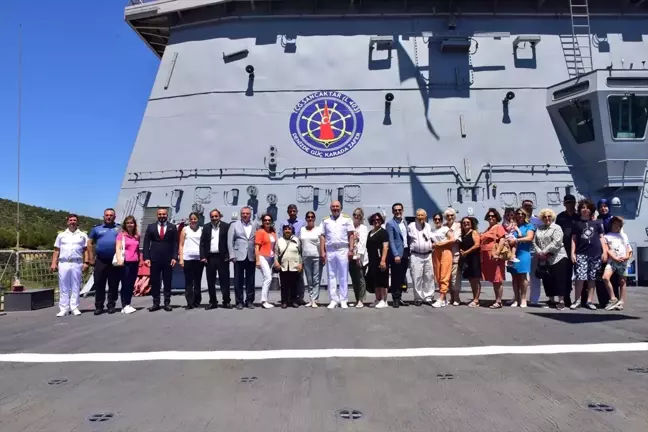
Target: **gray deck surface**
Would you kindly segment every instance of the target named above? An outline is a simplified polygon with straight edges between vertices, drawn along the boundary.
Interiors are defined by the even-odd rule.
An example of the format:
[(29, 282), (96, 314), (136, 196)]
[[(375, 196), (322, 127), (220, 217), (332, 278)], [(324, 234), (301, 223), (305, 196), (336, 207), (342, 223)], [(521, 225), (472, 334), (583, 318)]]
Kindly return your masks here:
[[(0, 363), (0, 432), (135, 431), (139, 432), (194, 431), (305, 431), (324, 432), (339, 431), (499, 431), (601, 431), (648, 432), (648, 374), (632, 372), (627, 368), (648, 367), (648, 352), (627, 353), (514, 355), (369, 359), (364, 358), (178, 361), (160, 361), (85, 363)], [(490, 310), (486, 308), (449, 307), (438, 310), (426, 307), (351, 310), (304, 309), (186, 311), (177, 307), (173, 312), (141, 310), (129, 317), (122, 314), (55, 318), (56, 309), (10, 314), (0, 317), (0, 353), (81, 353), (110, 352), (366, 348), (465, 347), (470, 346), (617, 343), (647, 341), (648, 288), (630, 288), (629, 302), (624, 312), (559, 311), (538, 308)], [(360, 409), (364, 416), (358, 420), (342, 420), (335, 412), (344, 408)], [(592, 412), (586, 404), (598, 402), (614, 406), (615, 412)], [(100, 412), (115, 413), (112, 419), (102, 423), (90, 422), (87, 417)], [(150, 297), (134, 301), (137, 308), (150, 306)], [(93, 298), (82, 299), (83, 309), (92, 311)], [(436, 374), (454, 374), (454, 380), (440, 380)], [(183, 296), (174, 296), (173, 305), (185, 305)], [(492, 290), (486, 285), (483, 300), (492, 299)], [(259, 377), (254, 383), (241, 383), (241, 377)], [(67, 379), (62, 385), (48, 385), (53, 379)], [(279, 294), (271, 291), (271, 300), (278, 300)]]

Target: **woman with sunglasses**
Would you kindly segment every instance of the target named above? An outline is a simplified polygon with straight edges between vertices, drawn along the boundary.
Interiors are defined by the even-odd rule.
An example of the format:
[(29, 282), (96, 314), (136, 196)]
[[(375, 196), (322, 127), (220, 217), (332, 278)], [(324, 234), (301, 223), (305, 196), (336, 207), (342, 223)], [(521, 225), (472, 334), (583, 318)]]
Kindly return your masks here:
[(433, 248), (432, 260), (434, 275), (440, 294), (439, 298), (431, 306), (437, 308), (448, 306), (447, 295), (449, 288), (452, 270), (452, 263), (453, 259), (452, 248), (455, 243), (454, 232), (448, 227), (442, 224), (443, 217), (443, 213), (435, 213), (433, 217), (434, 228), (432, 232)]
[(467, 305), (473, 308), (479, 306), (479, 299), (481, 292), (481, 286), (480, 282), (481, 276), (480, 237), (477, 231), (477, 219), (470, 217), (464, 217), (461, 221), (461, 241), (459, 246), (460, 252), (459, 268), (461, 272), (462, 277), (469, 280), (474, 299)]
[(455, 242), (452, 246), (452, 251), (453, 257), (451, 275), (450, 284), (451, 304), (454, 306), (459, 306), (461, 302), (460, 299), (460, 293), (462, 281), (462, 275), (459, 269), (458, 263), (460, 258), (459, 247), (461, 240), (461, 225), (456, 220), (456, 213), (454, 209), (449, 208), (444, 211), (445, 224), (449, 229), (453, 231)]
[(366, 283), (364, 275), (364, 269), (368, 261), (366, 254), (366, 245), (368, 233), (368, 229), (364, 224), (364, 214), (362, 208), (356, 208), (353, 212), (353, 222), (355, 230), (353, 234), (355, 238), (353, 256), (349, 263), (349, 270), (351, 277), (356, 303), (355, 308), (361, 308), (365, 307), (363, 303), (366, 292)]
[(303, 263), (302, 263), (308, 289), (310, 300), (306, 305), (306, 307), (318, 308), (318, 304), (322, 271), (323, 265), (320, 258), (320, 237), (322, 234), (321, 227), (315, 225), (316, 216), (313, 211), (307, 211), (305, 218), (306, 222), (305, 226), (301, 227), (299, 236), (301, 244)]
[(531, 270), (531, 250), (535, 233), (535, 225), (531, 224), (527, 212), (521, 208), (515, 210), (515, 220), (517, 225), (517, 229), (513, 238), (509, 240), (509, 244), (516, 249), (516, 255), (517, 261), (512, 261), (509, 270), (512, 276), (512, 282), (514, 294), (514, 300), (511, 304), (511, 308), (519, 306), (523, 308), (527, 308), (528, 276)]
[(299, 300), (297, 294), (298, 277), (301, 277), (302, 266), (301, 245), (300, 241), (294, 234), (293, 226), (289, 224), (285, 224), (282, 228), (283, 236), (277, 240), (274, 252), (274, 268), (280, 272), (281, 295), (281, 308), (285, 309), (289, 306), (295, 308), (299, 308)]
[(503, 285), (505, 278), (505, 262), (499, 256), (499, 242), (507, 233), (500, 223), (502, 218), (499, 212), (494, 208), (490, 208), (486, 214), (485, 219), (489, 224), (488, 228), (481, 234), (480, 248), (481, 260), (482, 279), (493, 284), (495, 298), (495, 302), (489, 307), (492, 309), (502, 309)]
[(274, 261), (274, 252), (277, 239), (272, 217), (268, 214), (263, 214), (261, 217), (262, 227), (255, 232), (255, 247), (256, 267), (260, 269), (263, 276), (261, 299), (262, 307), (266, 309), (274, 308), (273, 304), (269, 302), (269, 291), (272, 281), (272, 269)]
[(389, 239), (386, 231), (382, 226), (385, 222), (383, 216), (379, 213), (374, 213), (369, 219), (372, 229), (368, 234), (366, 246), (366, 252), (368, 259), (368, 267), (366, 275), (366, 279), (367, 291), (375, 293), (375, 302), (372, 306), (379, 309), (388, 307), (387, 300), (388, 302), (389, 273), (387, 265), (387, 259), (389, 244)]

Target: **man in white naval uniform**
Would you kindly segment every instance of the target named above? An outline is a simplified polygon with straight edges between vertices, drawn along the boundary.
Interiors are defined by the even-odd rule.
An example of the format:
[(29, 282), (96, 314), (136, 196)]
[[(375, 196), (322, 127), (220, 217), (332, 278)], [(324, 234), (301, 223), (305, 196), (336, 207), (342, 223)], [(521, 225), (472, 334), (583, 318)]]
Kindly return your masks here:
[(60, 310), (57, 316), (61, 317), (65, 316), (71, 311), (74, 316), (82, 315), (79, 309), (79, 297), (82, 280), (82, 274), (87, 269), (88, 261), (87, 249), (88, 239), (88, 235), (84, 232), (78, 229), (78, 217), (71, 213), (67, 218), (67, 229), (57, 235), (54, 246), (55, 250), (52, 258), (51, 269), (54, 272), (58, 270), (59, 282), (59, 306)]
[(328, 285), (330, 301), (328, 308), (333, 310), (339, 303), (343, 309), (348, 308), (348, 277), (349, 259), (353, 257), (354, 243), (354, 226), (352, 220), (347, 216), (341, 214), (341, 205), (339, 201), (335, 201), (330, 204), (331, 217), (325, 217), (321, 224), (320, 250), (320, 254), (323, 264), (328, 263)]

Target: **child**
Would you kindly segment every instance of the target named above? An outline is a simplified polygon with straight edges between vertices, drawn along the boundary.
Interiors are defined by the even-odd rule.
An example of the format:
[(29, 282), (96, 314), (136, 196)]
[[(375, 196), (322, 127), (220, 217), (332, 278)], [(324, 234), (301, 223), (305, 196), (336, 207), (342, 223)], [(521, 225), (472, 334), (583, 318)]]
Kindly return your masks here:
[(514, 208), (507, 208), (505, 211), (505, 216), (502, 224), (507, 234), (499, 242), (499, 255), (501, 259), (505, 260), (507, 266), (511, 266), (515, 262), (520, 262), (516, 257), (516, 246), (510, 246), (509, 241), (517, 237), (521, 237), (521, 233), (517, 226), (514, 216)]
[[(615, 216), (611, 218), (610, 225), (610, 232), (604, 236), (608, 247), (608, 261), (605, 267), (603, 275), (603, 279), (609, 294), (610, 299), (605, 308), (607, 311), (615, 309), (622, 310), (626, 299), (626, 279), (629, 259), (632, 255), (632, 252), (627, 235), (621, 231), (624, 223), (623, 218)], [(619, 274), (619, 294), (620, 300), (615, 297), (614, 291), (610, 280), (614, 273)]]

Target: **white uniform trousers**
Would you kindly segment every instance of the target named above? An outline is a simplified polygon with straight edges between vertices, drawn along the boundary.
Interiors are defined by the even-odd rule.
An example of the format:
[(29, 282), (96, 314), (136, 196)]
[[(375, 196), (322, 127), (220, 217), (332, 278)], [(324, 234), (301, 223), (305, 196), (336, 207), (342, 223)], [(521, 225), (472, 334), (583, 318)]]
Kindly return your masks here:
[(535, 272), (537, 268), (538, 261), (534, 254), (531, 257), (532, 260), (531, 265), (531, 271), (529, 275), (530, 296), (529, 300), (531, 304), (536, 304), (540, 302), (541, 292), (541, 280), (535, 276)]
[(80, 290), (82, 282), (82, 264), (73, 262), (61, 262), (58, 264), (59, 286), (59, 306), (61, 311), (72, 311), (79, 308), (79, 304)]
[[(348, 257), (348, 248), (336, 249), (327, 250), (328, 284), (329, 296), (331, 301), (339, 302), (348, 300), (348, 270), (349, 266)], [(339, 290), (337, 287), (339, 284)]]
[(434, 294), (434, 277), (432, 263), (431, 254), (423, 255), (412, 253), (410, 256), (410, 272), (412, 279), (414, 291), (414, 301), (425, 301), (433, 298)]

